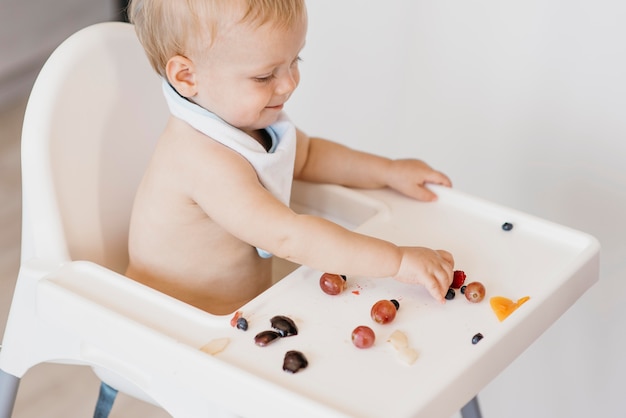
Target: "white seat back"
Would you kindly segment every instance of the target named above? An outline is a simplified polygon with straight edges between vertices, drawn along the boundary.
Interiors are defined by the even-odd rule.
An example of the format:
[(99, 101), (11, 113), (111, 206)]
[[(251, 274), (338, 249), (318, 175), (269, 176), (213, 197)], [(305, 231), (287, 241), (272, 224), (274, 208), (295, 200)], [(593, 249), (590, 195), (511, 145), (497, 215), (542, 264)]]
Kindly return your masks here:
[(123, 271), (127, 263), (127, 240), (129, 217), (135, 192), (151, 153), (154, 143), (166, 121), (167, 109), (161, 94), (159, 78), (150, 66), (131, 24), (117, 22), (105, 22), (79, 31), (57, 48), (45, 65), (36, 81), (26, 109), (22, 139), (22, 159), (24, 206), (23, 260), (33, 257), (51, 261), (90, 260), (119, 272)]

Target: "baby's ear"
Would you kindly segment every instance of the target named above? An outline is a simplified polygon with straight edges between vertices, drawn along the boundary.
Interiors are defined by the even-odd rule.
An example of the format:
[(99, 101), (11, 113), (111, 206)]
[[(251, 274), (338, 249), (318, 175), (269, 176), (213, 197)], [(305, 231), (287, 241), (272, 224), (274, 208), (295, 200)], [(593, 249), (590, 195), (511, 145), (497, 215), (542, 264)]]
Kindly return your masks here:
[(195, 78), (195, 67), (192, 61), (187, 58), (180, 55), (176, 55), (168, 60), (166, 67), (166, 73), (168, 81), (176, 90), (179, 94), (185, 97), (190, 98), (196, 95), (197, 89)]

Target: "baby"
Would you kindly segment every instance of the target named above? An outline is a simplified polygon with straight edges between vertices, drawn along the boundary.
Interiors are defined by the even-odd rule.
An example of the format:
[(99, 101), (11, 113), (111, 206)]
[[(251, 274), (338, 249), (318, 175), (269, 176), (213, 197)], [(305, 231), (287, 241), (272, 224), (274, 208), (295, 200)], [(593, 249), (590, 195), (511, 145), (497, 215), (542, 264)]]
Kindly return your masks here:
[(290, 122), (282, 109), (299, 83), (299, 55), (305, 44), (307, 21), (304, 0), (132, 0), (128, 13), (153, 67), (163, 79), (163, 89), (171, 114), (138, 190), (134, 204), (129, 235), (129, 277), (215, 315), (231, 313), (272, 285), (271, 255), (327, 272), (370, 277), (391, 277), (404, 282), (424, 285), (436, 300), (443, 302), (453, 274), (453, 258), (448, 252), (420, 247), (399, 247), (390, 242), (355, 233), (322, 218), (294, 213), (288, 206), (292, 180), (337, 184), (358, 188), (378, 188), (389, 187), (415, 199), (430, 201), (437, 198), (424, 184), (452, 185), (448, 177), (416, 159), (392, 160), (354, 150), (327, 140), (307, 136)]

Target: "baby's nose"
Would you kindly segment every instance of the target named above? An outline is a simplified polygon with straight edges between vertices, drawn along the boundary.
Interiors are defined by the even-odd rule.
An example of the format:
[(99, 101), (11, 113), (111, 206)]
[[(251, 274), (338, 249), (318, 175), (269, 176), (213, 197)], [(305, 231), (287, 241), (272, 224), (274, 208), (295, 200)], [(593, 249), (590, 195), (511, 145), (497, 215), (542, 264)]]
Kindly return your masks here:
[(291, 71), (288, 71), (281, 77), (277, 86), (276, 91), (276, 95), (284, 95), (291, 94), (295, 90), (298, 85), (298, 75)]

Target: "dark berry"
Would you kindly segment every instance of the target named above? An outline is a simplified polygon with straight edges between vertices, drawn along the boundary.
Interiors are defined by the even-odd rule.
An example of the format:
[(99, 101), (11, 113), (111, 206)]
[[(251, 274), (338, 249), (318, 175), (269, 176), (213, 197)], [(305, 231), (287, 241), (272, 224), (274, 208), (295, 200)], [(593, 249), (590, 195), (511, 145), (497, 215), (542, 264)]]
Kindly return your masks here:
[(270, 323), (271, 321), (271, 327), (275, 329), (279, 333), (281, 337), (286, 337), (296, 335), (298, 334), (298, 330), (293, 320), (285, 316), (281, 315), (278, 315), (271, 318)]
[(513, 229), (513, 224), (512, 224), (508, 222), (504, 222), (506, 223), (502, 224), (502, 229), (505, 231), (509, 231)]
[(472, 344), (476, 344), (483, 339), (483, 335), (480, 333), (476, 333), (472, 338)]
[(236, 322), (236, 327), (241, 330), (246, 331), (248, 328), (248, 321), (243, 317), (239, 317)]
[(465, 285), (461, 287), (460, 290), (462, 294), (465, 294), (466, 287)]
[(451, 300), (455, 298), (455, 293), (454, 289), (450, 288), (449, 288), (445, 297), (445, 299), (450, 300)]
[(295, 350), (291, 350), (286, 353), (284, 357), (283, 370), (290, 373), (296, 373), (300, 370), (306, 368), (308, 365), (308, 361), (303, 353)]
[(400, 306), (399, 302), (395, 299), (391, 299), (390, 301), (391, 301), (394, 306), (395, 306), (396, 310), (399, 310)]
[(256, 335), (254, 339), (256, 345), (264, 347), (276, 340), (282, 337), (281, 336), (278, 332), (268, 330), (260, 332)]

